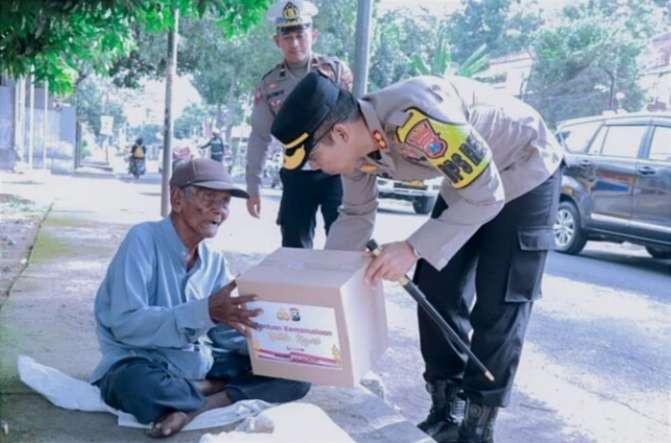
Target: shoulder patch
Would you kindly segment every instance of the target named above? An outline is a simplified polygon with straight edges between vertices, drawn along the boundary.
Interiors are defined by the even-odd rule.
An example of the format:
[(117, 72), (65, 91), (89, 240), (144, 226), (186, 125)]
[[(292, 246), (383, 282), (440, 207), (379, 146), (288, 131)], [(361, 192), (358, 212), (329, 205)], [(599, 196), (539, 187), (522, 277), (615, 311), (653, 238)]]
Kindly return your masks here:
[(413, 107), (406, 110), (407, 118), (404, 123), (396, 129), (396, 136), (401, 143), (409, 145), (421, 152), (431, 165), (435, 167), (449, 179), (454, 187), (458, 189), (466, 187), (479, 177), (488, 166), (491, 160), (491, 152), (486, 142), (467, 124), (458, 124), (445, 122), (431, 117), (419, 109)]

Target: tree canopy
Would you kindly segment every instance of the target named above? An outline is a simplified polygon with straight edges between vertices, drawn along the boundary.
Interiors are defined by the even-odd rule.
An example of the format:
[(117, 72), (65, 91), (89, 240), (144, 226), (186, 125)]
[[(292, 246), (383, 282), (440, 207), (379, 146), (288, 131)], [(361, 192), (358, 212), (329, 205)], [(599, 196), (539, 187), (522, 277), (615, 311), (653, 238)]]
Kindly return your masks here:
[(528, 47), (532, 33), (543, 24), (542, 11), (536, 0), (462, 0), (463, 8), (450, 16), (447, 24), (450, 40), (453, 46), (453, 54), (455, 61), (460, 63), (466, 60), (483, 45), (490, 56), (497, 57), (520, 51)]
[(225, 36), (231, 36), (238, 32), (247, 30), (266, 11), (268, 0), (5, 0), (0, 5), (0, 70), (14, 76), (33, 74), (38, 81), (48, 80), (52, 91), (63, 93), (71, 91), (79, 72), (87, 68), (97, 73), (106, 73), (116, 61), (129, 54), (137, 45), (135, 38), (137, 29), (156, 31), (168, 29), (173, 24), (172, 9), (179, 9), (182, 15), (200, 17), (209, 12), (215, 17)]
[(639, 57), (651, 36), (663, 29), (662, 12), (652, 0), (625, 0), (618, 2), (601, 0), (581, 3), (565, 7), (555, 25), (542, 28), (534, 35), (533, 48), (536, 58), (529, 83), (527, 99), (552, 123), (568, 118), (592, 115), (618, 107), (616, 97), (618, 92), (624, 95), (624, 100), (618, 104), (631, 111), (642, 109), (645, 97), (638, 82), (640, 76)]

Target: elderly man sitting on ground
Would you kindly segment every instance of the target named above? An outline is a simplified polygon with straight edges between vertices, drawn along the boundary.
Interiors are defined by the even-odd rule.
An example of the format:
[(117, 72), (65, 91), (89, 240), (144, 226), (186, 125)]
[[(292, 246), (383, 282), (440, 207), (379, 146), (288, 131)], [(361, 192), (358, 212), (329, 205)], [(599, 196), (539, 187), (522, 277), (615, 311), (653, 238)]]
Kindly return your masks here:
[(227, 405), (243, 399), (257, 399), (277, 403), (299, 399), (309, 391), (309, 384), (252, 375), (244, 337), (247, 328), (257, 326), (253, 319), (259, 312), (247, 309), (245, 304), (255, 298), (251, 295), (231, 296), (236, 284), (229, 275), (224, 257), (202, 240), (213, 237), (228, 216), (231, 197), (248, 198), (247, 193), (236, 187), (220, 162), (207, 159), (196, 159), (179, 164), (170, 181), (171, 214), (161, 221), (141, 223), (130, 230), (110, 264), (95, 301), (95, 317), (102, 358), (92, 377), (92, 382), (100, 388), (103, 399), (108, 405), (132, 414), (142, 423), (154, 423), (148, 434), (154, 437), (167, 437), (179, 431), (195, 416), (207, 410)]

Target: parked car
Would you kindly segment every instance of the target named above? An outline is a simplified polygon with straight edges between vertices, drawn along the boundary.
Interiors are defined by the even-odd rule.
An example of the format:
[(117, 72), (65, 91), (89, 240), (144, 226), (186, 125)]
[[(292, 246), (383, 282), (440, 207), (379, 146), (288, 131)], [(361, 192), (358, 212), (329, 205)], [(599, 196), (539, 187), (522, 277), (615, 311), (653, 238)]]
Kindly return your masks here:
[(554, 228), (556, 249), (571, 254), (580, 253), (588, 240), (619, 242), (626, 241), (644, 246), (654, 258), (671, 258), (671, 113), (633, 113), (608, 115), (567, 121), (559, 125), (557, 135), (566, 151), (566, 163), (563, 174), (560, 204)]
[(414, 211), (419, 214), (426, 214), (430, 213), (436, 201), (442, 181), (441, 177), (435, 178), (430, 180), (400, 181), (382, 177), (378, 177), (377, 181), (378, 193), (378, 197), (382, 199), (391, 199), (404, 200), (412, 202)]

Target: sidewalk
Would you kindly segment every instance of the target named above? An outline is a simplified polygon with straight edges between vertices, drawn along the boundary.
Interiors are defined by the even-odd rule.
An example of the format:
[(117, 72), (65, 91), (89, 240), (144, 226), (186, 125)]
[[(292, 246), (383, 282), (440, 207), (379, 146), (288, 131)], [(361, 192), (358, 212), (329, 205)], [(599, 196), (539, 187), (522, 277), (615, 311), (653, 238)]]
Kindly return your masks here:
[[(124, 183), (103, 179), (108, 188), (112, 182), (119, 190), (91, 188), (91, 184), (79, 177), (44, 177), (44, 184), (27, 183), (20, 176), (2, 175), (4, 192), (43, 202), (51, 200), (53, 204), (40, 229), (27, 267), (14, 284), (9, 297), (0, 308), (0, 415), (9, 425), (9, 435), (0, 434), (0, 442), (115, 442), (149, 441), (142, 431), (118, 427), (113, 415), (66, 411), (53, 406), (21, 383), (16, 372), (16, 357), (23, 353), (77, 378), (87, 379), (99, 358), (92, 314), (93, 299), (108, 263), (130, 225), (146, 218), (146, 213), (155, 208), (140, 208), (124, 201)], [(305, 400), (322, 408), (335, 421), (358, 442), (429, 442), (428, 438), (387, 404), (365, 389), (339, 389), (316, 386)], [(202, 432), (183, 432), (170, 440), (176, 442), (197, 442)], [(232, 266), (240, 270), (251, 263), (249, 255), (231, 254)], [(84, 195), (78, 195), (71, 190), (86, 187)]]

